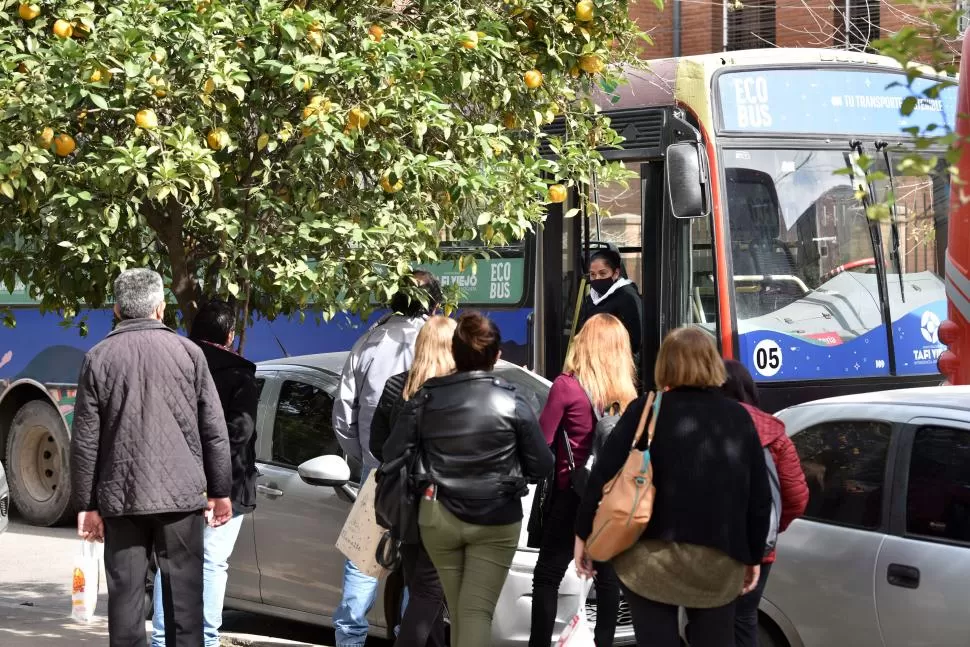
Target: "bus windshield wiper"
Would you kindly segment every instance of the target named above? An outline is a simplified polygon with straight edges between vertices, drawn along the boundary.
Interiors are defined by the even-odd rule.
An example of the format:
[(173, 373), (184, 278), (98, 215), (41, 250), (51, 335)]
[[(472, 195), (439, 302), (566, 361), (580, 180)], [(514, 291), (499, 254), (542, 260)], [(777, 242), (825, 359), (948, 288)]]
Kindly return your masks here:
[(892, 255), (894, 266), (898, 276), (901, 301), (905, 304), (904, 284), (902, 268), (902, 262), (900, 256), (900, 242), (894, 181), (894, 173), (890, 158), (888, 141), (875, 141), (875, 149), (881, 152), (887, 169), (889, 185), (885, 195), (889, 198), (891, 231), (892, 239)]
[(877, 285), (880, 309), (882, 313), (882, 319), (887, 329), (887, 343), (889, 374), (894, 375), (896, 370), (895, 344), (893, 335), (891, 334), (892, 322), (883, 246), (881, 226), (878, 221), (869, 218), (870, 206), (872, 206), (872, 198), (875, 194), (873, 185), (859, 165), (858, 158), (865, 155), (864, 148), (860, 140), (855, 139), (848, 142), (852, 153), (845, 153), (844, 158), (850, 175), (853, 179), (854, 188), (858, 188), (863, 208), (864, 216), (867, 222), (877, 270)]

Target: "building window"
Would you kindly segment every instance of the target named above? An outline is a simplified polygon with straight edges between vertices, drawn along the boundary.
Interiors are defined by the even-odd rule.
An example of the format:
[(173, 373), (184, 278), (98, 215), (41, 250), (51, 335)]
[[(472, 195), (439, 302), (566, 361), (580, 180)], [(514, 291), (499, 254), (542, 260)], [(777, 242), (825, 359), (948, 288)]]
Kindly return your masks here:
[(956, 0), (956, 9), (959, 14), (958, 25), (958, 29), (961, 36), (962, 37), (970, 26), (970, 0)]
[(881, 37), (881, 0), (844, 0), (844, 2), (837, 1), (835, 5), (835, 24), (836, 28), (835, 45), (848, 50), (861, 51), (873, 51), (870, 44)]
[(727, 25), (727, 43), (726, 47), (728, 51), (774, 47), (776, 43), (776, 0), (745, 0), (741, 2), (728, 2)]

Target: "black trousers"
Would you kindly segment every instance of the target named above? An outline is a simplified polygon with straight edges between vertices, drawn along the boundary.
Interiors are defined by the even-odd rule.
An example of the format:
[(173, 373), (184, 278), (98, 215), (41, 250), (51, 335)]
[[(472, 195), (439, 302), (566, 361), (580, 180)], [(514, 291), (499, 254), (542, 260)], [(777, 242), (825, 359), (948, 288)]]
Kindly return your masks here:
[[(560, 585), (574, 554), (575, 537), (574, 526), (580, 500), (573, 490), (555, 490), (551, 492), (551, 500), (543, 524), (543, 532), (538, 559), (534, 572), (531, 629), (529, 647), (549, 647), (554, 629), (557, 612)], [(619, 581), (611, 565), (607, 563), (595, 563), (596, 576), (595, 581), (597, 612), (594, 639), (598, 647), (612, 647), (614, 638), (620, 601)]]
[(148, 647), (145, 625), (146, 577), (151, 556), (154, 550), (161, 576), (166, 630), (166, 647), (199, 647), (203, 641), (203, 539), (205, 520), (201, 510), (189, 513), (171, 513), (152, 515), (136, 515), (105, 518), (105, 549), (104, 558), (108, 592), (109, 647)]
[[(655, 602), (634, 593), (621, 584), (625, 598), (630, 608), (637, 644), (643, 647), (680, 647), (682, 643), (680, 639), (678, 617), (679, 607)], [(689, 626), (691, 647), (735, 647), (734, 629), (735, 601), (727, 605), (720, 607), (703, 609), (691, 608), (686, 609)]]
[(760, 578), (756, 589), (745, 595), (740, 597), (736, 603), (735, 622), (735, 639), (736, 647), (758, 647), (758, 609), (771, 568), (771, 563), (762, 563)]
[(394, 643), (395, 647), (446, 647), (446, 631), (444, 615), (446, 608), (444, 593), (436, 570), (422, 544), (406, 544), (401, 546), (402, 566), (409, 597), (407, 608), (402, 619), (399, 633)]

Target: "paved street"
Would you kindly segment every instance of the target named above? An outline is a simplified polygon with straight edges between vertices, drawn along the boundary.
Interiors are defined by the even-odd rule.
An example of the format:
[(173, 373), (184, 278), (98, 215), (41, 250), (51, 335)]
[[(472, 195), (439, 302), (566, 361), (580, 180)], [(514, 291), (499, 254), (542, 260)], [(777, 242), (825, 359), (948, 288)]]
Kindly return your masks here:
[[(107, 600), (103, 580), (95, 620), (89, 624), (74, 623), (70, 618), (70, 582), (77, 542), (73, 528), (35, 528), (19, 522), (15, 516), (7, 532), (0, 536), (0, 647), (63, 647), (67, 645), (107, 646)], [(240, 612), (226, 612), (224, 645), (327, 647), (333, 645), (333, 632), (298, 623), (285, 622)], [(375, 647), (387, 645), (376, 640)]]

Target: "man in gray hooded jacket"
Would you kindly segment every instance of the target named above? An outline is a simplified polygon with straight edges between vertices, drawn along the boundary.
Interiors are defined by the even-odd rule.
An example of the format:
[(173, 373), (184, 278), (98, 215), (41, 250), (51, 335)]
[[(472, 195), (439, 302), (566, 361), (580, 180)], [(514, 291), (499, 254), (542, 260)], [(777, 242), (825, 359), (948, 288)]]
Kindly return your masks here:
[(161, 276), (150, 270), (136, 269), (123, 272), (114, 283), (115, 313), (121, 321), (114, 330), (85, 356), (78, 384), (71, 439), (72, 500), (78, 513), (78, 534), (87, 541), (105, 541), (104, 561), (107, 578), (109, 638), (110, 647), (147, 645), (145, 627), (145, 584), (150, 556), (154, 550), (160, 570), (165, 613), (167, 647), (200, 647), (203, 636), (203, 550), (204, 510), (210, 510), (211, 525), (221, 525), (233, 517), (230, 496), (232, 481), (228, 434), (221, 403), (202, 350), (161, 323), (165, 302)]
[[(412, 276), (417, 285), (427, 293), (426, 305), (399, 292), (392, 301), (390, 314), (385, 316), (354, 345), (343, 368), (339, 394), (333, 409), (333, 426), (343, 451), (362, 465), (361, 484), (379, 463), (370, 450), (370, 428), (372, 419), (388, 378), (411, 368), (417, 335), (430, 314), (437, 309), (442, 300), (441, 288), (434, 274), (424, 271), (415, 271)], [(333, 615), (337, 647), (363, 647), (369, 628), (366, 616), (375, 601), (378, 580), (361, 573), (348, 559), (345, 564), (342, 601)]]

